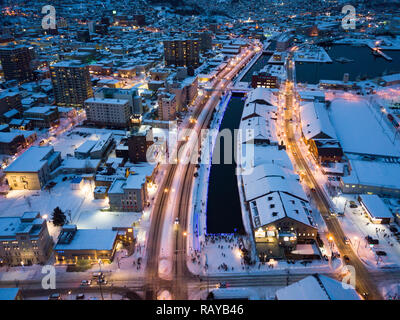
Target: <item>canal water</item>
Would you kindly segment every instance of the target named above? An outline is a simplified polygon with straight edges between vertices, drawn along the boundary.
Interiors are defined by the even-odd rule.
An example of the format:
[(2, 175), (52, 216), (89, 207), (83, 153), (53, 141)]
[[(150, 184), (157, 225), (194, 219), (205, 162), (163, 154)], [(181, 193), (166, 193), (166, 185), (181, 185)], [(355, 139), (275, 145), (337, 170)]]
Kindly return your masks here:
[[(239, 233), (244, 232), (241, 210), (241, 206), (239, 197), (236, 172), (236, 164), (233, 160), (232, 164), (212, 164), (209, 180), (207, 207), (207, 233), (211, 234), (224, 233)], [(233, 96), (229, 102), (221, 124), (220, 131), (226, 128), (232, 130), (232, 136), (235, 129), (238, 129), (239, 127), (245, 101), (240, 97)], [(262, 55), (249, 70), (241, 80), (243, 82), (250, 82), (253, 72), (262, 69), (267, 63), (272, 55)], [(224, 141), (221, 139), (220, 147), (221, 163), (223, 163), (224, 156)]]
[[(296, 62), (296, 74), (297, 82), (316, 84), (321, 80), (343, 80), (344, 73), (349, 73), (350, 81), (361, 80), (378, 77), (385, 73), (389, 73), (400, 72), (400, 51), (383, 51), (394, 60), (390, 62), (382, 57), (376, 57), (371, 53), (371, 49), (365, 46), (334, 45), (325, 49), (333, 61), (332, 63), (306, 63)], [(341, 57), (343, 57), (354, 60), (355, 62), (341, 63), (334, 60)]]
[(244, 76), (241, 80), (241, 82), (251, 82), (253, 72), (262, 69), (267, 63), (271, 56), (270, 54), (264, 54), (260, 56), (260, 57), (249, 70)]
[[(224, 141), (222, 137), (220, 146), (221, 164), (213, 164), (211, 168), (208, 190), (207, 211), (207, 233), (212, 234), (241, 232), (244, 230), (243, 226), (240, 201), (238, 191), (236, 171), (236, 165), (234, 160), (232, 164), (223, 164), (225, 159), (224, 148)], [(220, 131), (224, 129), (228, 129), (232, 130), (232, 137), (234, 133), (233, 130), (239, 127), (244, 105), (244, 100), (240, 97), (232, 97), (228, 104), (224, 117), (221, 124)], [(227, 155), (233, 159), (233, 155)]]

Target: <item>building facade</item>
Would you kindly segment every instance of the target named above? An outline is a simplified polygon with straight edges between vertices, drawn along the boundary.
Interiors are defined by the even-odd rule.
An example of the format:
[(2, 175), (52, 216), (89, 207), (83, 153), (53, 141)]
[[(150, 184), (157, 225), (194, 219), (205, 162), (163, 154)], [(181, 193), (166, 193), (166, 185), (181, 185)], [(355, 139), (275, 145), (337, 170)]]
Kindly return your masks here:
[(164, 40), (164, 56), (165, 62), (167, 66), (173, 65), (178, 66), (190, 66), (196, 68), (200, 65), (200, 40), (196, 39), (176, 39), (172, 40)]
[(111, 99), (105, 98), (101, 99), (95, 98), (90, 98), (85, 101), (87, 121), (94, 124), (99, 125), (111, 126), (123, 128), (128, 128), (130, 125), (131, 107), (130, 109), (129, 101), (124, 99)]
[(126, 178), (120, 178), (115, 180), (112, 184), (108, 192), (109, 202), (110, 207), (112, 211), (118, 211), (127, 212), (125, 211), (139, 212), (143, 210), (147, 202), (148, 195), (147, 194), (147, 184), (146, 177), (142, 175), (131, 174)]
[(49, 234), (46, 220), (42, 219), (39, 212), (25, 212), (22, 217), (0, 217), (0, 259), (2, 263), (11, 266), (16, 266), (38, 264), (45, 264), (49, 258), (52, 251), (53, 240)]
[(49, 128), (59, 123), (60, 116), (57, 106), (48, 106), (46, 107), (34, 107), (29, 109), (24, 112), (24, 118), (30, 121), (32, 126), (38, 128)]
[(53, 147), (42, 147), (32, 146), (22, 154), (4, 170), (10, 188), (14, 190), (39, 190), (43, 188), (51, 178), (51, 172), (61, 165), (61, 156), (60, 152), (55, 152)]
[(94, 96), (88, 66), (78, 61), (71, 60), (69, 61), (62, 61), (51, 66), (50, 67), (50, 72), (56, 104), (60, 106), (83, 107), (85, 100)]
[(12, 80), (16, 80), (20, 83), (29, 82), (34, 80), (34, 76), (32, 64), (32, 61), (34, 57), (34, 48), (22, 45), (20, 46), (14, 46), (0, 47), (0, 59), (6, 81)]
[(148, 126), (141, 126), (138, 131), (132, 133), (127, 142), (128, 146), (128, 152), (129, 160), (134, 163), (141, 162), (147, 162), (147, 151), (150, 146), (154, 143), (152, 127)]
[(176, 120), (177, 104), (176, 98), (175, 94), (163, 93), (162, 93), (158, 95), (158, 116), (159, 120), (167, 121), (171, 121)]
[(5, 92), (1, 92), (0, 95), (0, 115), (2, 115), (8, 111), (13, 109), (20, 110), (22, 109), (21, 97), (20, 93), (16, 92), (9, 91)]

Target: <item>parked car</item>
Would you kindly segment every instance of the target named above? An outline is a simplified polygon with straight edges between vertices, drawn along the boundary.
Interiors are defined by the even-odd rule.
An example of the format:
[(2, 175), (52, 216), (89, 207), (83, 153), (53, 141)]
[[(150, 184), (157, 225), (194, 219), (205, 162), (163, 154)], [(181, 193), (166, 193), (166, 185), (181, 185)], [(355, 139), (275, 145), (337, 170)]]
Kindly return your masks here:
[(92, 275), (93, 278), (95, 279), (99, 279), (104, 277), (104, 276), (103, 272), (94, 272)]
[(376, 251), (376, 254), (379, 256), (386, 256), (387, 255), (385, 251)]
[(106, 280), (102, 277), (101, 279), (100, 277), (97, 281), (98, 284), (106, 285), (107, 284), (107, 280)]
[(345, 235), (344, 240), (345, 244), (350, 244), (350, 239), (346, 236)]
[(91, 280), (82, 280), (81, 282), (81, 286), (90, 286), (92, 282)]
[(84, 300), (85, 299), (85, 295), (82, 293), (76, 295), (76, 300)]
[(369, 244), (379, 245), (377, 244), (379, 244), (379, 240), (377, 239), (375, 239), (370, 236), (366, 236), (365, 238)]
[(61, 298), (61, 294), (59, 293), (54, 293), (50, 295), (48, 299), (49, 300), (62, 300)]

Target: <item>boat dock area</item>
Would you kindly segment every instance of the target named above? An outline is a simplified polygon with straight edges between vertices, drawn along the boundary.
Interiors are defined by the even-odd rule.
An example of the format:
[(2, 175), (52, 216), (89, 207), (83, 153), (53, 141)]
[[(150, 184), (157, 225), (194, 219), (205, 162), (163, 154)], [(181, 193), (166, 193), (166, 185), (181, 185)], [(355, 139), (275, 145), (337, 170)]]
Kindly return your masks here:
[(390, 61), (394, 60), (378, 48), (373, 46), (370, 44), (368, 44), (368, 47), (375, 53), (382, 56), (384, 58), (389, 61)]

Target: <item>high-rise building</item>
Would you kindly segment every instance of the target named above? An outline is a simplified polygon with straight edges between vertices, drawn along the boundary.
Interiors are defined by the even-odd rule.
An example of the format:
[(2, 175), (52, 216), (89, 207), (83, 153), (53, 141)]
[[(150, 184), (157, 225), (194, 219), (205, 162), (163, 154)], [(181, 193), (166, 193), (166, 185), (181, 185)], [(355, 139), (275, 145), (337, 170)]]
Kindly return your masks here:
[(6, 81), (13, 80), (15, 79), (21, 83), (32, 81), (34, 80), (34, 76), (32, 64), (32, 61), (34, 57), (34, 51), (33, 47), (24, 46), (23, 44), (19, 46), (8, 46), (0, 48), (0, 60), (3, 68), (4, 76)]
[(200, 40), (196, 39), (176, 39), (172, 40), (164, 40), (164, 54), (165, 62), (167, 66), (173, 65), (178, 66), (191, 66), (197, 68), (200, 62), (200, 55), (199, 57), (200, 49)]
[(94, 96), (88, 66), (76, 60), (70, 60), (68, 61), (62, 61), (51, 66), (50, 67), (51, 78), (56, 102), (57, 105), (62, 106), (83, 107), (85, 100)]
[(212, 49), (212, 36), (213, 38), (212, 32), (208, 31), (203, 31), (205, 32), (196, 32), (190, 33), (190, 36), (194, 39), (199, 39), (200, 41), (200, 48), (202, 52), (204, 52)]

